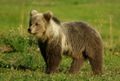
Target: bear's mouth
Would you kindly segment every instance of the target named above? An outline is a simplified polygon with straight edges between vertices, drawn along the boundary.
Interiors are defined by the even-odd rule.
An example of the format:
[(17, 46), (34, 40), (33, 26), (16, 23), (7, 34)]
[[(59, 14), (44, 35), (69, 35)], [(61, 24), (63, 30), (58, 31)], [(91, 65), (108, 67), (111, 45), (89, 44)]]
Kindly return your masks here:
[(31, 34), (36, 35), (38, 33), (32, 33), (31, 31), (27, 31)]
[(37, 33), (28, 32), (31, 34), (36, 35)]
[(36, 35), (38, 33), (33, 33), (33, 35)]

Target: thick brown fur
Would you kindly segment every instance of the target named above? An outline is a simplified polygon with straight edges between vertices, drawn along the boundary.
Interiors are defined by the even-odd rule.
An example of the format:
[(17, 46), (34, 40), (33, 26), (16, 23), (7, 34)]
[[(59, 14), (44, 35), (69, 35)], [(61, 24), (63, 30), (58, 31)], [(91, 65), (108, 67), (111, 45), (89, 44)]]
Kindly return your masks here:
[(37, 37), (41, 53), (45, 61), (47, 68), (46, 73), (50, 74), (55, 72), (60, 64), (60, 63), (62, 59), (61, 55), (64, 54), (69, 56), (74, 59), (73, 60), (73, 61), (70, 68), (69, 73), (78, 73), (83, 64), (86, 59), (88, 59), (91, 65), (91, 67), (94, 75), (95, 74), (100, 74), (102, 73), (103, 65), (103, 49), (102, 40), (100, 34), (92, 27), (88, 24), (83, 22), (78, 21), (74, 21), (66, 22), (61, 23), (57, 18), (53, 17), (53, 15), (51, 11), (44, 13), (39, 13), (35, 10), (33, 10), (32, 12), (31, 10), (30, 26), (28, 30), (29, 32)]

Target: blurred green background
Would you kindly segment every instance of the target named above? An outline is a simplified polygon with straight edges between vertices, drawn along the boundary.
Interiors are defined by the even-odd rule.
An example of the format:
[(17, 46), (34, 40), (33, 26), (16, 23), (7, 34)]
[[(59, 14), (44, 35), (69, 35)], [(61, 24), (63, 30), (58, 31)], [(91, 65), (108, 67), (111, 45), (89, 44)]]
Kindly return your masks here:
[[(52, 81), (62, 81), (60, 80), (67, 81), (71, 81), (75, 80), (77, 81), (81, 80), (88, 81), (104, 81), (102, 80), (119, 81), (120, 79), (120, 62), (117, 60), (120, 59), (120, 6), (120, 0), (0, 0), (0, 81), (21, 81), (25, 80), (26, 81), (40, 81), (38, 80), (45, 81), (49, 80)], [(35, 50), (38, 48), (36, 39), (26, 31), (29, 25), (29, 17), (30, 11), (34, 9), (41, 13), (43, 13), (47, 11), (52, 11), (55, 17), (56, 17), (63, 22), (72, 21), (83, 21), (88, 23), (99, 31), (103, 39), (104, 49), (104, 75), (100, 76), (91, 76), (92, 72), (90, 66), (88, 62), (85, 63), (85, 65), (78, 74), (74, 75), (70, 75), (64, 74), (68, 71), (71, 61), (72, 60), (67, 57), (63, 56), (63, 60), (59, 69), (57, 73), (53, 75), (48, 75), (44, 74), (45, 70), (45, 66), (44, 61), (40, 54)]]

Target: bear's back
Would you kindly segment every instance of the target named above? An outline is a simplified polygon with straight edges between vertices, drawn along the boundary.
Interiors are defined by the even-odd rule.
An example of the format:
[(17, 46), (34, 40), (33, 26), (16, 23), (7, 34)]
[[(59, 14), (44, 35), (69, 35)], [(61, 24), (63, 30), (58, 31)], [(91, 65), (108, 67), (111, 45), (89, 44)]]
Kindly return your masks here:
[(98, 31), (92, 27), (88, 24), (84, 22), (78, 21), (69, 21), (71, 22), (66, 22), (62, 23), (63, 34), (64, 32), (66, 36), (67, 35), (68, 38), (76, 39), (77, 37), (78, 40), (81, 39), (83, 40), (90, 39), (94, 38), (92, 39), (97, 38), (101, 38), (101, 37)]
[[(72, 47), (72, 51), (74, 51), (78, 52), (85, 47), (86, 48), (90, 48), (91, 50), (92, 47), (96, 47), (95, 48), (100, 45), (101, 45), (102, 41), (101, 40), (101, 36), (98, 34), (100, 33), (88, 24), (80, 21), (69, 21), (71, 22), (66, 22), (62, 23), (62, 26), (63, 32), (66, 38), (66, 44), (68, 44)], [(101, 44), (98, 44), (99, 43)]]

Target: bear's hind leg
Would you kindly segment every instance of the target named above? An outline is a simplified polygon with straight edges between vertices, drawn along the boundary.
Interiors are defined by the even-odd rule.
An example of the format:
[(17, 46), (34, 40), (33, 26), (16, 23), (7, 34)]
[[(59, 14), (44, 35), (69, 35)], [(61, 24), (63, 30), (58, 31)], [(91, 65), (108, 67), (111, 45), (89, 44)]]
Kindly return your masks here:
[(89, 59), (91, 66), (92, 70), (94, 75), (98, 74), (102, 74), (103, 63), (102, 59), (103, 61), (102, 56), (99, 55), (98, 57), (98, 55), (93, 58), (89, 57), (87, 58)]
[(83, 57), (81, 58), (73, 58), (73, 61), (70, 68), (69, 73), (73, 74), (79, 72), (80, 68), (82, 67), (85, 60), (85, 58)]

